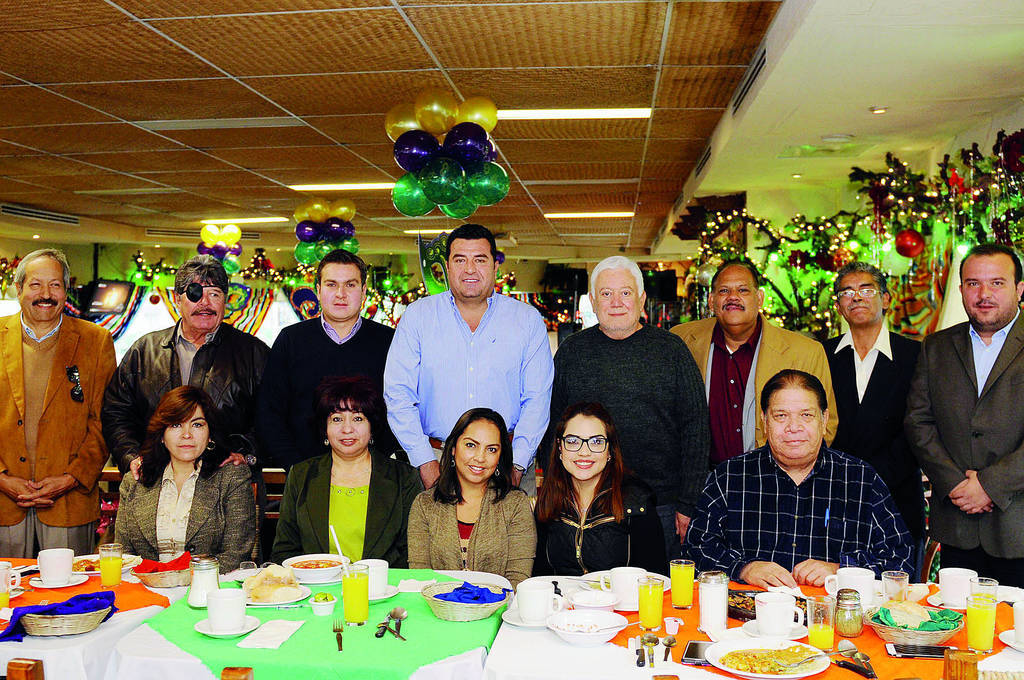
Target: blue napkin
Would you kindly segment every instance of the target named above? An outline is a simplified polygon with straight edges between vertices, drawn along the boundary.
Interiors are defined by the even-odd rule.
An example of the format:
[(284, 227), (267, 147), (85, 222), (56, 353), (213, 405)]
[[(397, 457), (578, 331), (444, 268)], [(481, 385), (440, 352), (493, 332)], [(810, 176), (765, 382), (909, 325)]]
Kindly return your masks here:
[(502, 589), (501, 593), (495, 593), (488, 588), (476, 586), (464, 581), (462, 585), (447, 593), (436, 594), (434, 598), (460, 603), (479, 604), (493, 603), (503, 601), (506, 597), (506, 592), (512, 592), (507, 589)]
[(15, 608), (8, 626), (0, 635), (0, 641), (21, 641), (26, 633), (19, 619), (26, 614), (61, 615), (85, 613), (97, 611), (110, 607), (111, 609), (104, 621), (114, 614), (118, 610), (114, 604), (115, 595), (112, 591), (81, 594), (60, 603), (44, 605), (24, 606)]

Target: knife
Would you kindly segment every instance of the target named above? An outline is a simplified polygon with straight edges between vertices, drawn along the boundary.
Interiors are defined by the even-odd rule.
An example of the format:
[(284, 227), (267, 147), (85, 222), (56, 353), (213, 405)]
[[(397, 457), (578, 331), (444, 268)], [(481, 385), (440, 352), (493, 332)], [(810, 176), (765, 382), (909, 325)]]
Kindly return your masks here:
[(862, 665), (852, 661), (838, 659), (833, 661), (834, 664), (838, 666), (855, 672), (865, 677), (871, 679), (877, 678), (877, 676), (870, 664), (870, 662), (866, 662)]

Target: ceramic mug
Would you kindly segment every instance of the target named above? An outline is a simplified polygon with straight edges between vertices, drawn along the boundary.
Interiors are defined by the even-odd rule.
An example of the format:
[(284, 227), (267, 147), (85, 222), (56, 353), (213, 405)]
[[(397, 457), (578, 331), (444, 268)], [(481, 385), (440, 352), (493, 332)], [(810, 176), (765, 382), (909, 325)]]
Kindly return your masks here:
[(864, 610), (872, 606), (876, 598), (875, 589), (875, 573), (869, 569), (858, 567), (843, 567), (838, 569), (836, 573), (826, 576), (824, 586), (828, 595), (835, 597), (839, 589), (850, 588), (857, 590), (860, 595), (861, 605)]
[(208, 622), (211, 631), (215, 633), (229, 633), (241, 630), (245, 624), (246, 612), (246, 594), (244, 590), (239, 588), (225, 588), (212, 591), (207, 595)]
[(36, 560), (39, 568), (39, 577), (44, 586), (61, 586), (69, 583), (72, 573), (74, 551), (67, 548), (41, 549)]
[(519, 617), (522, 622), (531, 625), (539, 625), (544, 623), (550, 614), (563, 610), (566, 606), (565, 599), (554, 593), (554, 585), (549, 581), (521, 582), (516, 588), (516, 604)]
[(794, 626), (802, 626), (804, 621), (804, 611), (795, 605), (796, 599), (793, 595), (777, 592), (763, 592), (755, 595), (755, 610), (758, 633), (766, 637), (784, 637), (789, 635)]
[(618, 600), (620, 605), (626, 608), (633, 608), (634, 603), (638, 603), (639, 583), (640, 578), (647, 575), (646, 570), (638, 567), (615, 567), (608, 573), (602, 575), (600, 581), (601, 590), (612, 591)]
[(977, 577), (978, 573), (973, 570), (961, 568), (948, 567), (940, 569), (938, 574), (939, 592), (943, 605), (961, 609), (966, 608), (966, 599), (970, 592), (971, 579)]
[(369, 598), (375, 598), (381, 597), (385, 594), (388, 583), (388, 571), (389, 565), (387, 561), (382, 559), (363, 559), (355, 563), (358, 564), (367, 565), (369, 577)]
[(1014, 638), (1016, 643), (1020, 644), (1024, 644), (1024, 599), (1014, 602), (1013, 609), (1014, 631)]

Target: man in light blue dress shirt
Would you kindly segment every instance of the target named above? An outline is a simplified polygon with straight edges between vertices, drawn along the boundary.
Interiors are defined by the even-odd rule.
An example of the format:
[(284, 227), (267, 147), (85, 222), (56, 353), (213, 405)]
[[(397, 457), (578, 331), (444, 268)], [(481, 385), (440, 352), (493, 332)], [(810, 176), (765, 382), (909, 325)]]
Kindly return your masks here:
[(470, 408), (489, 407), (501, 414), (513, 435), (513, 453), (517, 484), (521, 481), (527, 493), (533, 492), (532, 472), (520, 479), (531, 465), (548, 423), (553, 371), (553, 361), (545, 324), (536, 308), (495, 292), (496, 246), (492, 233), (481, 225), (464, 224), (451, 233), (447, 242), (448, 292), (419, 299), (406, 309), (397, 327), (387, 358), (384, 382), (389, 425), (414, 466), (418, 467), (425, 488), (430, 488), (440, 475), (436, 454), (459, 417)]

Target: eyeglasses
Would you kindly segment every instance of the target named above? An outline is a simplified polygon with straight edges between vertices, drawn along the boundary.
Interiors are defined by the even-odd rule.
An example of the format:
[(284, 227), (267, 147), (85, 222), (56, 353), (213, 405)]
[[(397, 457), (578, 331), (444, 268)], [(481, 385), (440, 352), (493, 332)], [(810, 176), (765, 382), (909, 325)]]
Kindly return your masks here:
[(864, 288), (860, 289), (846, 289), (838, 292), (837, 297), (851, 299), (855, 296), (859, 294), (862, 298), (869, 299), (874, 297), (880, 292), (876, 289), (872, 288)]
[(560, 438), (563, 448), (568, 451), (573, 452), (580, 451), (585, 442), (592, 453), (602, 453), (607, 450), (608, 441), (606, 436), (602, 435), (595, 435), (585, 439), (575, 435), (568, 435)]
[(72, 384), (70, 395), (73, 401), (80, 403), (84, 401), (84, 395), (80, 380), (80, 374), (77, 365), (74, 365), (66, 367), (66, 374), (68, 379)]

